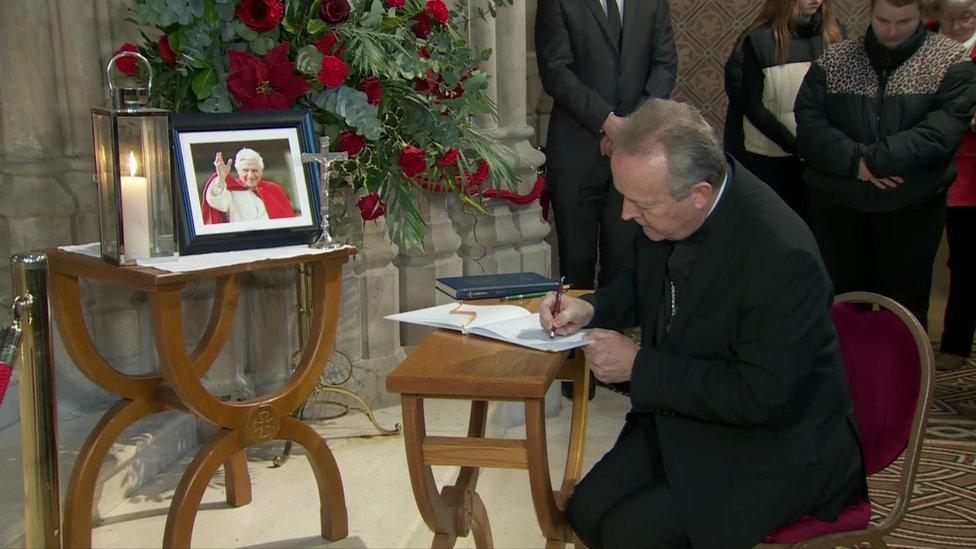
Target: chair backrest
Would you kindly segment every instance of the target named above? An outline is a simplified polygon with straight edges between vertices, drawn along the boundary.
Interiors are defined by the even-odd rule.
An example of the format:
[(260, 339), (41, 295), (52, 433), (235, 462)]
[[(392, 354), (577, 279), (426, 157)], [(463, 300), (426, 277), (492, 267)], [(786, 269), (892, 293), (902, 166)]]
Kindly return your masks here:
[(876, 294), (854, 292), (838, 296), (831, 312), (839, 341), (860, 433), (867, 475), (873, 474), (887, 467), (907, 448), (906, 466), (913, 480), (930, 398), (933, 355), (926, 332), (907, 309), (890, 299)]

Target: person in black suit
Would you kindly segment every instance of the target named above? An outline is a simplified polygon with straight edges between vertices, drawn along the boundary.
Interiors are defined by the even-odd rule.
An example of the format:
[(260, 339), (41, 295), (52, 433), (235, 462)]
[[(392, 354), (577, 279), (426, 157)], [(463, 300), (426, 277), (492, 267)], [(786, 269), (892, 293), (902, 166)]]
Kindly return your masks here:
[(771, 532), (806, 515), (833, 521), (844, 507), (866, 498), (866, 482), (852, 404), (830, 312), (833, 292), (815, 240), (802, 220), (766, 185), (723, 153), (711, 127), (692, 106), (655, 98), (633, 113), (616, 141), (611, 161), (615, 186), (624, 197), (621, 218), (635, 220), (644, 232), (633, 240), (634, 256), (607, 285), (580, 300), (564, 296), (559, 313), (553, 318), (554, 295), (546, 296), (540, 306), (541, 326), (563, 336), (585, 327), (610, 328), (642, 326), (640, 346), (615, 331), (594, 328), (585, 351), (596, 378), (608, 383), (630, 381), (632, 409), (614, 446), (581, 481), (566, 506), (566, 519), (587, 547), (751, 547)]
[(677, 56), (671, 27), (669, 6), (667, 0), (539, 0), (535, 30), (537, 62), (544, 90), (555, 99), (547, 137), (547, 183), (554, 211), (561, 274), (575, 288), (593, 288), (599, 243), (600, 283), (605, 283), (630, 252), (628, 244), (639, 228), (632, 222), (619, 219), (621, 199), (610, 184), (609, 149), (625, 117), (643, 101), (653, 97), (667, 97), (675, 85), (677, 70)]

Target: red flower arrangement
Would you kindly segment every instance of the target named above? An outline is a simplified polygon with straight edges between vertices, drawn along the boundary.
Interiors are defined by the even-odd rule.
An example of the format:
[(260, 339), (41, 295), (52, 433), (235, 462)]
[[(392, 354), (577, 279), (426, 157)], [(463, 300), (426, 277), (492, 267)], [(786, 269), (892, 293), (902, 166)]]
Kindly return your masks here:
[(347, 0), (322, 0), (319, 10), (319, 15), (322, 20), (331, 24), (338, 24), (346, 22), (350, 15), (350, 6)]
[(277, 26), (282, 20), (284, 16), (284, 7), (279, 0), (241, 0), (235, 13), (240, 20), (251, 29), (260, 32), (268, 31)]
[(325, 55), (323, 58), (321, 68), (318, 74), (318, 78), (321, 83), (328, 88), (337, 88), (344, 84), (349, 72), (349, 67), (338, 57), (331, 55)]
[(278, 45), (260, 59), (254, 55), (233, 50), (228, 51), (231, 72), (227, 81), (228, 91), (240, 102), (241, 111), (287, 109), (310, 88), (308, 84), (300, 75), (295, 73), (294, 63), (288, 59), (289, 44), (286, 42)]
[(367, 95), (367, 101), (370, 105), (377, 106), (380, 104), (383, 96), (383, 89), (379, 79), (374, 77), (363, 80), (360, 84), (358, 88)]
[(433, 23), (430, 15), (426, 11), (418, 13), (414, 20), (415, 22), (411, 29), (414, 35), (421, 39), (425, 40), (429, 38), (433, 30)]
[(398, 159), (398, 165), (407, 177), (414, 177), (424, 172), (427, 168), (426, 157), (426, 151), (413, 145), (405, 145), (402, 149)]
[[(212, 11), (182, 10), (177, 21), (162, 16), (158, 8), (171, 0), (133, 0), (132, 18), (151, 38), (136, 43), (160, 78), (153, 93), (156, 105), (178, 112), (223, 112), (298, 108), (309, 109), (317, 130), (336, 137), (334, 149), (346, 152), (354, 160), (332, 164), (334, 187), (352, 185), (358, 196), (369, 197), (364, 217), (375, 218), (389, 211), (387, 227), (393, 240), (406, 245), (423, 245), (422, 193), (433, 185), (445, 191), (469, 196), (465, 206), (487, 214), (480, 201), (500, 187), (513, 187), (519, 182), (496, 138), (470, 122), (477, 117), (495, 115), (493, 104), (486, 96), (487, 78), (480, 72), (471, 73), (485, 54), (472, 48), (452, 25), (455, 19), (444, 0), (316, 0), (237, 0), (217, 3), (217, 25)], [(138, 77), (140, 68), (135, 59), (119, 59), (118, 71)], [(502, 6), (512, 0), (487, 0), (489, 5)], [(127, 44), (118, 51), (137, 51), (136, 45)]]
[(341, 152), (346, 152), (350, 157), (354, 156), (362, 150), (365, 146), (366, 142), (365, 138), (351, 131), (344, 131), (339, 135), (337, 145), (337, 150)]
[(170, 45), (168, 35), (162, 35), (158, 42), (158, 46), (160, 57), (169, 65), (174, 67), (177, 63), (177, 58), (176, 54)]
[[(131, 56), (128, 56), (117, 59), (115, 66), (122, 73), (132, 77), (136, 76), (138, 70), (137, 67), (137, 59)], [(113, 57), (123, 52), (133, 52), (138, 53), (138, 48), (135, 44), (129, 43), (124, 43), (112, 53)]]
[(460, 156), (460, 151), (455, 148), (449, 148), (445, 153), (438, 161), (437, 164), (438, 167), (446, 167), (455, 166)]
[(358, 199), (357, 204), (360, 211), (360, 215), (364, 221), (374, 220), (384, 215), (386, 211), (386, 206), (380, 199), (379, 195), (375, 193), (370, 193)]
[(447, 6), (443, 0), (426, 0), (426, 12), (441, 25), (445, 25), (448, 23), (450, 15)]

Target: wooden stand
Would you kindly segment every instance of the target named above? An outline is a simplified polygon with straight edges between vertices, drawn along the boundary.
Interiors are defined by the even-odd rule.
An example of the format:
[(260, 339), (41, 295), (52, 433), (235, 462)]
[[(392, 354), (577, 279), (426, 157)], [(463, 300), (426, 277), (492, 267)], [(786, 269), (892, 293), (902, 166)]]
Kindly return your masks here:
[[(480, 467), (528, 469), (534, 507), (547, 547), (562, 547), (573, 539), (561, 509), (581, 476), (585, 433), (589, 372), (582, 353), (577, 351), (573, 359), (567, 360), (568, 353), (549, 353), (449, 331), (437, 330), (428, 336), (387, 379), (387, 390), (401, 393), (405, 447), (412, 486), (419, 511), (434, 535), (432, 548), (453, 547), (458, 538), (473, 534), (476, 548), (493, 547), (492, 536), (486, 509), (475, 489)], [(549, 471), (545, 430), (544, 396), (555, 379), (574, 380), (573, 410), (567, 460), (560, 491), (553, 492)], [(423, 404), (424, 398), (463, 399), (472, 401), (467, 437), (427, 436)], [(485, 438), (489, 400), (523, 402), (526, 415), (526, 436), (524, 440)], [(460, 470), (456, 483), (438, 491), (430, 468), (435, 465), (459, 466)]]
[[(290, 416), (306, 401), (327, 362), (334, 342), (340, 308), (341, 267), (356, 250), (351, 247), (327, 254), (311, 254), (293, 258), (235, 265), (187, 273), (170, 273), (148, 268), (114, 266), (94, 257), (49, 249), (51, 308), (67, 352), (79, 369), (101, 388), (121, 397), (97, 424), (80, 450), (68, 487), (64, 519), (64, 547), (81, 548), (91, 547), (91, 520), (95, 486), (100, 468), (113, 442), (130, 425), (150, 415), (174, 409), (193, 414), (219, 427), (211, 440), (202, 446), (181, 478), (169, 508), (162, 545), (166, 547), (189, 547), (196, 513), (207, 484), (220, 465), (224, 464), (228, 504), (239, 507), (251, 502), (251, 489), (244, 450), (249, 446), (275, 439), (295, 442), (306, 449), (319, 490), (322, 537), (333, 541), (348, 536), (347, 514), (339, 469), (325, 441), (309, 426)], [(240, 402), (223, 401), (209, 394), (201, 380), (229, 339), (239, 297), (238, 276), (244, 272), (291, 266), (305, 262), (311, 266), (312, 313), (308, 340), (296, 370), (283, 387), (270, 394)], [(79, 288), (80, 277), (147, 292), (161, 374), (125, 375), (112, 368), (95, 349), (84, 321)], [(187, 351), (184, 341), (181, 293), (187, 282), (214, 279), (215, 295), (208, 327), (192, 352)]]

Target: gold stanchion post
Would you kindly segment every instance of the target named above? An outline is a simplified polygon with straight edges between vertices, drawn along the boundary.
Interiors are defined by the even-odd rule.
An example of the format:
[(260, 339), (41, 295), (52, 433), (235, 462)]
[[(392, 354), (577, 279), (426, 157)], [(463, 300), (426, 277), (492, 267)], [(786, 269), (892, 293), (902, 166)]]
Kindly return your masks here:
[(20, 410), (25, 500), (25, 547), (32, 547), (60, 548), (61, 532), (58, 440), (56, 424), (57, 420), (51, 336), (49, 326), (47, 284), (47, 258), (43, 253), (16, 254), (11, 259), (11, 272), (13, 281), (15, 322), (19, 321), (23, 332), (19, 381)]

